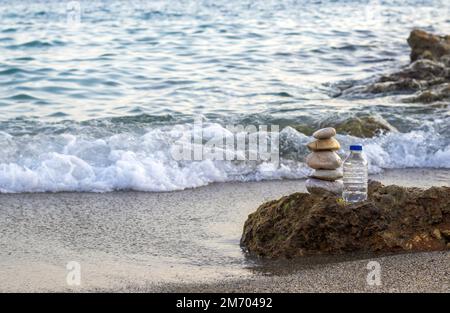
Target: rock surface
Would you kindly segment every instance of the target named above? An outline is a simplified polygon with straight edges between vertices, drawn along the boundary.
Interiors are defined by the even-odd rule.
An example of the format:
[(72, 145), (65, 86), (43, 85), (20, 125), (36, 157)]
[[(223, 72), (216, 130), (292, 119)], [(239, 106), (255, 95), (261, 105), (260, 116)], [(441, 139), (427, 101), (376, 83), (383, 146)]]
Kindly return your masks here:
[[(330, 125), (334, 127), (333, 129), (341, 134), (346, 134), (362, 138), (371, 138), (376, 136), (382, 133), (391, 132), (395, 132), (398, 130), (385, 120), (379, 116), (358, 116), (350, 117), (344, 120), (338, 121), (330, 121), (328, 120), (323, 123)], [(309, 127), (304, 125), (295, 125), (294, 128), (298, 131), (306, 135), (310, 136), (315, 134), (313, 127)]]
[(332, 138), (327, 138), (329, 139), (319, 139), (311, 142), (307, 144), (308, 149), (312, 151), (317, 151), (334, 150), (338, 150), (340, 149), (340, 145), (338, 141), (336, 139)]
[(342, 161), (340, 157), (335, 152), (329, 151), (319, 151), (308, 154), (306, 158), (306, 164), (310, 167), (314, 169), (326, 169), (333, 170), (338, 168), (342, 165)]
[(331, 181), (321, 179), (313, 178), (308, 178), (305, 183), (307, 189), (311, 194), (322, 195), (329, 193), (336, 195), (341, 195), (343, 190), (343, 182), (342, 180), (334, 179)]
[(415, 95), (411, 97), (404, 99), (404, 102), (408, 102), (413, 103), (417, 102), (424, 103), (431, 103), (439, 101), (443, 101), (447, 99), (450, 99), (450, 83), (448, 84), (443, 84), (436, 86), (430, 88), (424, 91), (420, 91)]
[(421, 30), (416, 29), (412, 31), (407, 41), (410, 46), (412, 50), (410, 55), (411, 61), (415, 61), (418, 59), (430, 59), (435, 61), (439, 61), (444, 55), (450, 54), (450, 36), (439, 36), (431, 34)]
[(320, 196), (304, 193), (297, 193), (261, 205), (256, 212), (250, 214), (244, 226), (241, 244), (244, 249), (251, 254), (271, 258), (288, 258), (312, 255), (340, 254), (354, 252), (362, 252), (366, 253), (379, 252), (385, 253), (396, 252), (450, 250), (450, 187), (435, 187), (425, 190), (417, 188), (407, 188), (394, 185), (386, 186), (372, 180), (369, 184), (369, 200), (355, 204), (345, 204), (337, 197), (328, 194)]
[(356, 117), (350, 118), (336, 125), (335, 126), (338, 132), (362, 138), (371, 138), (376, 136), (382, 133), (389, 132), (395, 132), (398, 130), (383, 119), (370, 116), (366, 116), (364, 117)]

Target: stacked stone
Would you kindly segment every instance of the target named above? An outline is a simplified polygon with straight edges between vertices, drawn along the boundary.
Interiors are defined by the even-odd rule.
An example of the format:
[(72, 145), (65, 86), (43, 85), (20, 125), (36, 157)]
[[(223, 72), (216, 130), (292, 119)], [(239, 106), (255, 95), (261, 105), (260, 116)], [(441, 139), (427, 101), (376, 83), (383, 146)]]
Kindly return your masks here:
[(308, 149), (312, 151), (306, 158), (307, 165), (315, 170), (309, 177), (306, 182), (306, 189), (312, 194), (322, 194), (329, 192), (338, 195), (342, 194), (343, 182), (342, 180), (343, 174), (341, 166), (343, 161), (335, 151), (340, 149), (340, 144), (334, 137), (336, 134), (336, 129), (329, 127), (318, 130), (312, 134), (315, 140), (307, 144)]

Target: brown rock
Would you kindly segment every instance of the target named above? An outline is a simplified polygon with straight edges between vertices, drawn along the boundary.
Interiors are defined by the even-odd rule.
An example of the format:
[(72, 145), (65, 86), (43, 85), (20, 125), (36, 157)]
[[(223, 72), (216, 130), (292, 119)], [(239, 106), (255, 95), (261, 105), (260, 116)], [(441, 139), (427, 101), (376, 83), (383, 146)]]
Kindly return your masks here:
[[(450, 238), (444, 236), (443, 230), (450, 230), (450, 187), (433, 187), (427, 190), (401, 187), (395, 185), (385, 186), (378, 182), (370, 181), (369, 186), (369, 200), (354, 204), (346, 204), (341, 199), (330, 194), (320, 195), (297, 193), (261, 205), (254, 213), (250, 214), (244, 226), (241, 244), (244, 249), (251, 254), (272, 258), (288, 258), (311, 255), (341, 254), (355, 252), (380, 252), (433, 251), (450, 249)], [(431, 235), (436, 228), (440, 230), (441, 238)]]
[[(384, 132), (395, 132), (398, 130), (390, 124), (380, 116), (361, 116), (359, 117), (351, 117), (345, 120), (341, 121), (328, 121), (323, 122), (329, 125), (333, 125), (335, 130), (337, 132), (363, 138), (370, 138)], [(296, 125), (295, 128), (298, 131), (306, 135), (310, 136), (313, 132), (313, 128), (302, 126)]]
[(342, 122), (335, 125), (336, 128), (339, 133), (347, 134), (358, 137), (363, 138), (371, 138), (375, 136), (384, 132), (395, 132), (398, 130), (391, 125), (385, 120), (379, 117), (368, 116), (364, 117), (356, 117), (350, 118)]
[(336, 139), (332, 138), (327, 138), (329, 139), (319, 139), (314, 141), (307, 144), (308, 149), (312, 151), (320, 151), (331, 150), (331, 151), (340, 149), (340, 145), (338, 141)]
[(450, 36), (439, 36), (431, 34), (421, 30), (413, 30), (410, 35), (407, 41), (412, 50), (410, 57), (412, 62), (418, 59), (423, 58), (429, 59), (435, 61), (439, 61), (441, 57), (445, 55), (450, 54)]
[(326, 169), (331, 170), (339, 168), (342, 164), (342, 161), (340, 157), (335, 152), (329, 151), (319, 151), (317, 152), (313, 152), (307, 155), (306, 160), (306, 164), (310, 167), (314, 169)]

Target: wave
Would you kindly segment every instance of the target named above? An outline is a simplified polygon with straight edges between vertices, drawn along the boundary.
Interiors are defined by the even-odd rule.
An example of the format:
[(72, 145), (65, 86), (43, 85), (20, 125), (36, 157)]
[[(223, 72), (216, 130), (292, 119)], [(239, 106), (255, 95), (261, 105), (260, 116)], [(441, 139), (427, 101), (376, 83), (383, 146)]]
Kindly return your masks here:
[(4, 70), (1, 70), (0, 72), (0, 76), (7, 75), (11, 75), (25, 73), (23, 74), (29, 73), (29, 72), (20, 68), (14, 67), (10, 67), (12, 68), (8, 68)]
[(34, 48), (49, 48), (55, 46), (61, 46), (65, 45), (65, 42), (57, 40), (50, 42), (39, 40), (33, 40), (19, 44), (10, 45), (5, 48), (17, 50), (15, 49)]
[[(0, 152), (0, 192), (6, 193), (27, 192), (45, 192), (76, 191), (103, 192), (117, 190), (132, 190), (157, 192), (179, 190), (198, 187), (217, 182), (242, 181), (240, 182), (280, 179), (298, 179), (307, 177), (310, 171), (303, 162), (307, 152), (305, 144), (312, 139), (290, 127), (284, 128), (279, 134), (279, 163), (267, 161), (226, 161), (207, 159), (199, 161), (174, 159), (173, 152), (179, 145), (186, 134), (192, 135), (197, 131), (187, 124), (170, 127), (160, 127), (149, 129), (142, 133), (128, 132), (98, 136), (98, 130), (94, 136), (85, 130), (80, 132), (56, 134), (28, 134), (20, 136), (13, 136), (6, 132), (0, 132), (0, 144), (3, 148)], [(369, 162), (369, 173), (378, 173), (384, 169), (416, 167), (425, 168), (450, 168), (450, 142), (445, 138), (435, 133), (433, 129), (412, 131), (407, 133), (388, 133), (367, 140), (345, 135), (337, 136), (343, 147), (356, 142), (362, 143)], [(216, 122), (203, 125), (202, 133), (205, 141), (219, 134), (231, 135), (229, 131)], [(235, 155), (249, 153), (247, 151), (236, 149)], [(340, 149), (339, 154), (344, 157), (346, 152)]]
[(351, 144), (358, 141), (362, 143), (369, 163), (369, 173), (373, 174), (382, 172), (385, 169), (416, 168), (450, 168), (450, 143), (449, 139), (439, 135), (433, 130), (417, 130), (406, 133), (391, 132), (371, 139), (364, 139), (350, 138), (346, 136), (337, 136), (341, 143)]

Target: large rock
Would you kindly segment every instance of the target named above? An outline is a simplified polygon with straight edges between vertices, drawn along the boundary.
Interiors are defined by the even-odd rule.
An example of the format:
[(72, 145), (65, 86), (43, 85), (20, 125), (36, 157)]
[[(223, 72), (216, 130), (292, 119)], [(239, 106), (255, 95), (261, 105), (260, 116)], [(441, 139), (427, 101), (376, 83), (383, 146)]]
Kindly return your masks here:
[(415, 29), (411, 32), (409, 37), (407, 41), (411, 48), (411, 56), (410, 54), (411, 61), (415, 61), (418, 59), (428, 59), (438, 61), (445, 55), (450, 54), (450, 36), (439, 36), (428, 33), (422, 30)]
[(385, 132), (395, 132), (398, 130), (382, 118), (370, 116), (366, 116), (364, 117), (354, 117), (347, 119), (344, 121), (336, 124), (335, 127), (339, 133), (346, 134), (362, 138), (371, 138)]
[[(379, 116), (370, 116), (356, 116), (347, 118), (347, 119), (338, 121), (334, 120), (324, 120), (321, 124), (331, 125), (334, 127), (333, 130), (338, 132), (341, 134), (346, 134), (358, 137), (365, 138), (371, 138), (379, 134), (389, 132), (395, 132), (398, 130), (384, 119)], [(314, 137), (314, 127), (310, 127), (305, 125), (294, 125), (293, 127), (298, 131), (308, 136), (313, 135)], [(320, 127), (320, 125), (316, 125), (315, 127)]]
[(369, 197), (367, 201), (355, 204), (344, 204), (340, 198), (328, 194), (320, 196), (306, 193), (297, 193), (261, 205), (254, 213), (250, 214), (244, 226), (241, 244), (244, 249), (251, 254), (271, 258), (289, 258), (310, 255), (322, 255), (361, 252), (367, 253), (378, 252), (388, 253), (395, 252), (448, 250), (450, 246), (450, 187), (433, 187), (427, 190), (400, 187), (395, 185), (385, 186), (378, 182), (370, 181), (369, 186)]

